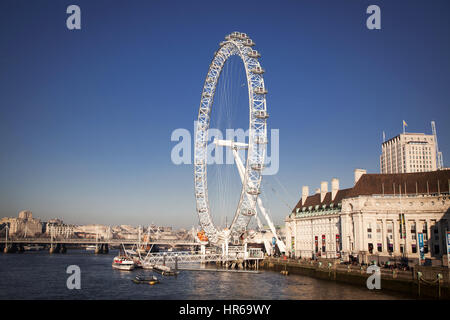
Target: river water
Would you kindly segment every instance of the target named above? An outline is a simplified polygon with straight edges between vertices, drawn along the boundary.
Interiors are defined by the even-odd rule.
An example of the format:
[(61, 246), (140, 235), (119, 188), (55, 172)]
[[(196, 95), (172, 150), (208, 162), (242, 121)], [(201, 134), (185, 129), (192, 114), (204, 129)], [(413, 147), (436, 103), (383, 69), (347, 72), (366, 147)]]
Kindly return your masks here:
[[(268, 299), (272, 300), (285, 299), (308, 300), (313, 299), (317, 300), (368, 299), (408, 299), (408, 296), (382, 291), (371, 291), (365, 288), (328, 281), (297, 275), (282, 276), (278, 273), (270, 271), (263, 271), (259, 274), (215, 272), (183, 271), (176, 277), (163, 277), (158, 274), (155, 275), (162, 280), (158, 285), (136, 284), (131, 281), (136, 275), (152, 275), (151, 271), (139, 269), (132, 271), (121, 271), (113, 269), (111, 265), (113, 258), (117, 251), (112, 251), (108, 254), (95, 255), (91, 252), (73, 249), (64, 254), (56, 254), (50, 255), (47, 251), (33, 252), (26, 252), (22, 254), (0, 254), (0, 299), (144, 299), (148, 300), (159, 299), (220, 299)], [(66, 284), (67, 278), (71, 275), (65, 272), (69, 265), (78, 265), (81, 270), (81, 290), (69, 290)]]

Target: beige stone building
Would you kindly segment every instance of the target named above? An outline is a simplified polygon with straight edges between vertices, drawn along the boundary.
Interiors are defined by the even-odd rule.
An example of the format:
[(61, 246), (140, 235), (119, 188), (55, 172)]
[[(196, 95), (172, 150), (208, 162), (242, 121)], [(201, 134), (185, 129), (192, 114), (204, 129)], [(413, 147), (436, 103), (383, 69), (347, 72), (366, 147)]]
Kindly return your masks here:
[(50, 219), (46, 224), (45, 232), (47, 236), (59, 238), (69, 238), (73, 236), (75, 231), (76, 227), (75, 225), (71, 225), (65, 224), (62, 220), (58, 219)]
[(108, 239), (112, 239), (113, 237), (111, 228), (112, 227), (103, 225), (92, 224), (90, 225), (86, 225), (78, 226), (74, 229), (74, 233), (78, 235), (82, 234), (86, 235), (90, 238)]
[(380, 173), (399, 173), (422, 172), (437, 170), (436, 151), (436, 144), (434, 136), (421, 133), (403, 133), (387, 141), (382, 143), (382, 153), (380, 157)]
[(32, 217), (32, 212), (28, 210), (23, 211), (19, 212), (18, 217), (14, 218), (5, 217), (0, 220), (0, 224), (8, 223), (9, 227), (9, 234), (14, 235), (30, 237), (41, 234), (43, 230), (41, 221)]
[(425, 258), (438, 265), (446, 251), (445, 232), (450, 229), (450, 201), (449, 196), (450, 170), (442, 170), (431, 172), (396, 174), (366, 174), (365, 170), (357, 169), (355, 173), (355, 182), (353, 188), (339, 190), (339, 180), (333, 178), (331, 192), (328, 192), (327, 182), (321, 182), (321, 188), (313, 195), (309, 195), (307, 187), (303, 187), (302, 197), (286, 221), (286, 238), (288, 242), (288, 250), (297, 257), (310, 257), (317, 256), (329, 258), (343, 257), (346, 261), (352, 257), (364, 262), (375, 260), (381, 261), (393, 258), (404, 258), (412, 262), (418, 259), (419, 254), (417, 234), (422, 231), (424, 238)]

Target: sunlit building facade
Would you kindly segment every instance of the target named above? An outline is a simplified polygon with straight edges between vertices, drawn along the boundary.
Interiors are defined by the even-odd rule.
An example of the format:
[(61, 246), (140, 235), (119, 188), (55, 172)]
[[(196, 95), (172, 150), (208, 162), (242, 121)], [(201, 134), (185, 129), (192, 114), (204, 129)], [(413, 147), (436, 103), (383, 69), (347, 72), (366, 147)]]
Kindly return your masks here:
[(437, 170), (435, 137), (432, 135), (428, 135), (421, 133), (404, 133), (382, 143), (382, 153), (380, 157), (380, 172), (388, 174), (391, 173), (399, 173), (422, 172)]
[(359, 169), (355, 171), (355, 185), (351, 188), (339, 190), (337, 179), (332, 180), (332, 191), (328, 193), (326, 181), (321, 183), (321, 188), (312, 196), (304, 186), (302, 197), (286, 221), (286, 231), (288, 242), (288, 249), (293, 256), (310, 258), (314, 257), (335, 258), (342, 257), (345, 261), (353, 258), (362, 262), (387, 260), (393, 257), (406, 258), (411, 261), (417, 260), (419, 256), (418, 233), (423, 233), (425, 257), (439, 265), (442, 257), (446, 253), (445, 234), (450, 228), (450, 201), (449, 196), (450, 170), (442, 170), (430, 172), (395, 174), (366, 174), (364, 170)]

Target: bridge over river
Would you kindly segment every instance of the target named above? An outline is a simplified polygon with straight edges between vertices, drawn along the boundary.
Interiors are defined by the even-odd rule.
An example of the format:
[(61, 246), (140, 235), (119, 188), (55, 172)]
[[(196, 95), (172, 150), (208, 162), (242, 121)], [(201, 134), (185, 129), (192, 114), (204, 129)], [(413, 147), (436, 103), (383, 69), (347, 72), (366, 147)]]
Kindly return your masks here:
[(177, 247), (189, 247), (193, 248), (201, 245), (200, 243), (191, 241), (181, 240), (160, 240), (156, 239), (149, 242), (142, 242), (137, 239), (90, 239), (68, 238), (10, 238), (6, 239), (0, 239), (0, 248), (6, 253), (23, 252), (26, 248), (27, 245), (32, 247), (28, 250), (33, 250), (33, 246), (50, 246), (50, 253), (66, 253), (66, 246), (95, 246), (95, 253), (108, 253), (111, 246), (115, 247), (122, 246), (134, 246), (138, 247), (143, 245), (151, 247), (155, 245), (166, 246), (173, 248)]

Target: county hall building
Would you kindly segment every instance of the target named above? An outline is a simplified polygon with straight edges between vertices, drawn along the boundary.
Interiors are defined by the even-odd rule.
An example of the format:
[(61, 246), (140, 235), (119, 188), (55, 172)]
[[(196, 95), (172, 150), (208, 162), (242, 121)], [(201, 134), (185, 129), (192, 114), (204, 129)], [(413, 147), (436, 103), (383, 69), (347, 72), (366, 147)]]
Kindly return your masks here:
[(309, 187), (302, 187), (302, 197), (286, 220), (286, 240), (288, 253), (296, 257), (309, 258), (313, 257), (353, 259), (366, 263), (373, 260), (384, 261), (393, 258), (407, 258), (409, 262), (417, 261), (419, 256), (418, 239), (417, 234), (423, 232), (425, 257), (428, 261), (436, 265), (440, 265), (446, 252), (446, 231), (450, 229), (450, 201), (449, 196), (450, 170), (441, 170), (426, 172), (386, 174), (367, 174), (365, 170), (356, 168), (353, 187), (339, 190), (339, 179), (331, 180), (331, 191), (328, 191), (328, 182), (323, 182), (313, 195), (309, 195)]

